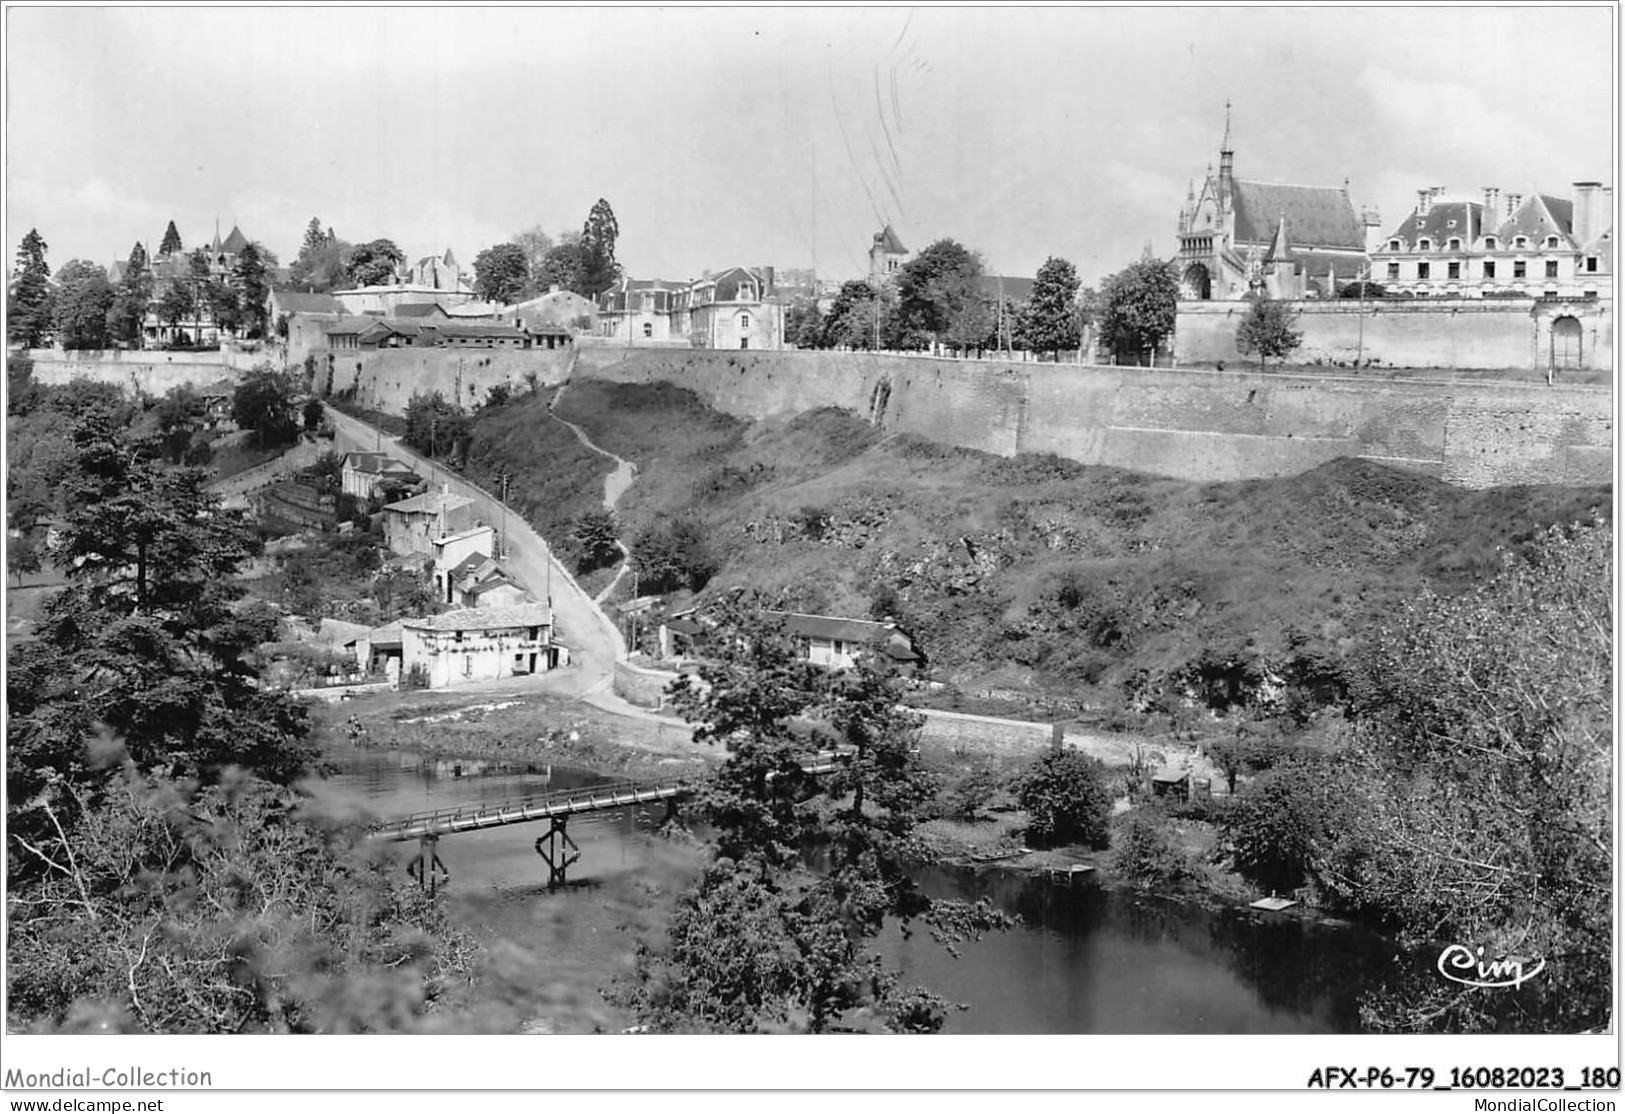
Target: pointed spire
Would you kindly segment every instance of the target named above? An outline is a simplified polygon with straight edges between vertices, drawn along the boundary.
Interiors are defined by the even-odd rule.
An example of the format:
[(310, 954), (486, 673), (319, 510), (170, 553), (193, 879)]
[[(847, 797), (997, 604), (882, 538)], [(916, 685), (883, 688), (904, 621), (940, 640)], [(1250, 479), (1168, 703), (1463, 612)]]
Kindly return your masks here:
[(1269, 250), (1265, 258), (1265, 263), (1278, 262), (1283, 262), (1291, 258), (1291, 252), (1286, 219), (1283, 213), (1279, 218), (1277, 227)]
[(1231, 144), (1231, 101), (1227, 99), (1225, 106), (1225, 128), (1223, 140), (1221, 146), (1221, 153), (1232, 151)]

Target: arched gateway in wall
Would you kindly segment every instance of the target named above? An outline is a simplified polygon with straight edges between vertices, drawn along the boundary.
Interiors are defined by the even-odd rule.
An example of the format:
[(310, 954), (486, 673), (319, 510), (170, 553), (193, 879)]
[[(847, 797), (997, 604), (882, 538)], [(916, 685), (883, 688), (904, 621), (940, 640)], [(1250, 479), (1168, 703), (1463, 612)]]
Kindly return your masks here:
[(1554, 369), (1577, 369), (1584, 368), (1583, 329), (1577, 317), (1563, 314), (1552, 322), (1550, 352), (1550, 367)]
[(1181, 279), (1180, 298), (1187, 300), (1212, 300), (1212, 283), (1210, 274), (1206, 266), (1200, 263), (1194, 263), (1187, 267)]

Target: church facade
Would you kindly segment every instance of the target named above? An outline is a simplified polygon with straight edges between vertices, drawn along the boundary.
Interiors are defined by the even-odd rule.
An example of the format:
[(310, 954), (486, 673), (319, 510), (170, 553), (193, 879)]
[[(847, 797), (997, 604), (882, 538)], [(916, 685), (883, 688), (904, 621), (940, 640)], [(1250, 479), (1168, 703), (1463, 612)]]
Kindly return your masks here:
[(1179, 254), (1174, 262), (1182, 300), (1235, 300), (1259, 294), (1282, 299), (1336, 296), (1338, 289), (1365, 274), (1369, 267), (1368, 239), (1380, 231), (1380, 221), (1374, 212), (1357, 213), (1349, 197), (1347, 182), (1341, 188), (1258, 182), (1234, 177), (1234, 154), (1227, 125), (1217, 174), (1210, 167), (1199, 192), (1192, 182), (1178, 221)]

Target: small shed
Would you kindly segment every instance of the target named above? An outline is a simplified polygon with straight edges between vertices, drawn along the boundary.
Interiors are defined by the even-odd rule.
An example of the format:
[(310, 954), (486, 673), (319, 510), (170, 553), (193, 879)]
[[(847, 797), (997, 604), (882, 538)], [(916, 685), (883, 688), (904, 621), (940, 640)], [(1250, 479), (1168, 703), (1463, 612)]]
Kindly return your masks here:
[(1191, 779), (1189, 770), (1166, 765), (1151, 777), (1151, 785), (1154, 796), (1161, 797), (1168, 796), (1184, 800), (1190, 798)]

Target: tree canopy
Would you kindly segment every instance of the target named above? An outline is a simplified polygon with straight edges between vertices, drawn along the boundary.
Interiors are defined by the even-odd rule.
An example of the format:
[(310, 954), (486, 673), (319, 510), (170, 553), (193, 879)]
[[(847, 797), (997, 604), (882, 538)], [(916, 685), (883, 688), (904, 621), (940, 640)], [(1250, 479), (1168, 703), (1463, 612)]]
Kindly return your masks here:
[(620, 278), (620, 266), (616, 259), (615, 250), (619, 233), (618, 222), (608, 201), (600, 198), (592, 208), (584, 224), (579, 245), (579, 271), (577, 292), (591, 298), (613, 286)]
[(350, 250), (345, 266), (347, 283), (353, 287), (385, 284), (391, 281), (406, 257), (390, 239), (378, 239), (373, 241), (357, 245)]
[(71, 260), (59, 272), (57, 278), (58, 291), (54, 300), (54, 323), (57, 335), (63, 347), (70, 350), (107, 348), (110, 340), (108, 315), (113, 305), (115, 293), (104, 268), (83, 260)]
[(1302, 332), (1292, 328), (1294, 316), (1289, 305), (1262, 295), (1255, 299), (1238, 327), (1236, 339), (1237, 348), (1243, 355), (1258, 354), (1261, 370), (1269, 357), (1281, 360), (1299, 347), (1303, 338)]
[(1067, 260), (1051, 257), (1038, 269), (1032, 293), (1019, 320), (1017, 334), (1023, 347), (1028, 351), (1039, 352), (1077, 348), (1081, 342), (1081, 322), (1077, 301), (1079, 282), (1073, 265)]
[(248, 372), (233, 391), (232, 417), (240, 428), (255, 431), (257, 444), (267, 447), (291, 443), (297, 436), (299, 427), (296, 403), (298, 391), (291, 374), (275, 370), (268, 366), (261, 366)]
[(141, 342), (144, 320), (151, 300), (154, 284), (148, 255), (143, 245), (137, 241), (130, 253), (122, 277), (115, 290), (113, 301), (109, 309), (109, 333), (113, 340), (136, 346)]
[(233, 285), (238, 292), (240, 318), (250, 337), (261, 337), (265, 335), (270, 287), (269, 272), (275, 261), (268, 260), (261, 246), (256, 243), (250, 243), (244, 247), (237, 259), (232, 278)]
[(349, 282), (347, 266), (351, 245), (337, 238), (330, 228), (324, 232), (320, 219), (313, 216), (306, 229), (298, 255), (289, 270), (288, 281), (293, 288), (314, 292), (326, 292), (341, 288)]
[(50, 272), (46, 257), (48, 246), (37, 230), (31, 229), (20, 242), (15, 263), (13, 283), (8, 291), (7, 314), (7, 340), (30, 348), (42, 346), (50, 336), (54, 323), (54, 298), (50, 282)]
[(480, 252), (474, 261), (475, 287), (478, 296), (487, 301), (510, 304), (522, 297), (530, 281), (529, 266), (525, 250), (515, 243), (503, 243), (488, 248)]
[(952, 239), (943, 239), (931, 244), (901, 268), (897, 282), (901, 323), (904, 328), (930, 335), (937, 342), (963, 347), (979, 346), (992, 331), (992, 308), (980, 289), (983, 265), (979, 256)]
[[(927, 990), (906, 986), (867, 946), (891, 919), (923, 921), (944, 944), (1005, 923), (990, 907), (932, 900), (905, 871), (909, 834), (933, 787), (918, 765), (913, 746), (919, 720), (900, 710), (897, 680), (868, 657), (855, 670), (833, 674), (810, 664), (776, 625), (760, 618), (760, 601), (735, 598), (717, 607), (706, 666), (673, 684), (673, 702), (694, 725), (696, 741), (725, 745), (728, 753), (703, 802), (716, 833), (716, 858), (680, 903), (664, 940), (640, 945), (635, 978), (618, 995), (655, 1032), (861, 1031), (930, 1032), (941, 1028), (949, 1004)], [(837, 771), (821, 780), (802, 767), (811, 750), (830, 741), (841, 750)], [(821, 872), (806, 869), (801, 849), (815, 842), (826, 854)]]
[(1101, 295), (1101, 332), (1117, 356), (1139, 356), (1159, 346), (1174, 331), (1178, 294), (1178, 282), (1171, 267), (1159, 261), (1147, 259), (1131, 265), (1106, 280)]

